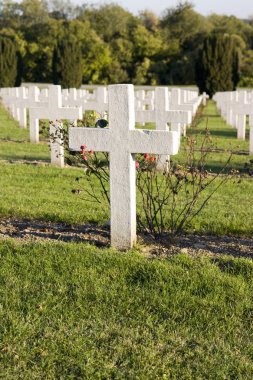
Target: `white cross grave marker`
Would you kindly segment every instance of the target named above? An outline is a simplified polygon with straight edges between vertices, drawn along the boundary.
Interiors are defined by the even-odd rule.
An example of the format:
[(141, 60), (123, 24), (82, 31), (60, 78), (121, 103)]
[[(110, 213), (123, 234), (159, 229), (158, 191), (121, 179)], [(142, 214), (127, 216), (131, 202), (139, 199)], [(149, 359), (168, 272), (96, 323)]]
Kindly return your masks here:
[(135, 126), (134, 89), (133, 85), (120, 84), (109, 86), (109, 128), (100, 129), (92, 128), (71, 127), (69, 130), (69, 150), (80, 151), (80, 146), (84, 144), (90, 149), (97, 151), (102, 151), (109, 152), (110, 156), (110, 197), (111, 219), (111, 245), (116, 248), (121, 249), (128, 249), (132, 247), (136, 240), (136, 197), (135, 168), (135, 153), (143, 153), (171, 155), (177, 154), (179, 147), (178, 133), (171, 131), (137, 130)]
[(61, 86), (55, 85), (50, 85), (48, 89), (49, 90), (48, 101), (44, 107), (31, 107), (29, 111), (30, 121), (30, 138), (31, 142), (35, 143), (39, 142), (39, 119), (45, 119), (55, 121), (63, 119), (69, 120), (82, 119), (82, 112), (81, 108), (73, 107), (65, 107), (67, 108), (62, 107)]
[[(178, 132), (179, 145), (180, 143), (180, 123), (190, 123), (191, 119), (191, 111), (169, 110), (169, 97), (168, 88), (164, 87), (155, 87), (155, 96), (154, 109), (144, 110), (136, 110), (136, 117), (137, 121), (142, 122), (154, 122), (156, 125), (156, 130), (160, 130), (164, 131), (169, 130), (168, 123), (171, 125), (170, 130)], [(169, 155), (159, 157), (158, 170), (166, 170), (168, 166), (169, 160)]]
[[(49, 88), (48, 102), (46, 106), (42, 107), (30, 108), (29, 112), (30, 120), (30, 141), (34, 143), (39, 142), (39, 119), (46, 119), (52, 121), (60, 126), (59, 122), (63, 119), (71, 120), (82, 119), (82, 107), (65, 107), (67, 108), (62, 107), (61, 86), (55, 85), (50, 85)], [(52, 123), (50, 129), (51, 160), (53, 164), (60, 167), (64, 166), (63, 159), (63, 143), (60, 138), (59, 129), (56, 129)]]

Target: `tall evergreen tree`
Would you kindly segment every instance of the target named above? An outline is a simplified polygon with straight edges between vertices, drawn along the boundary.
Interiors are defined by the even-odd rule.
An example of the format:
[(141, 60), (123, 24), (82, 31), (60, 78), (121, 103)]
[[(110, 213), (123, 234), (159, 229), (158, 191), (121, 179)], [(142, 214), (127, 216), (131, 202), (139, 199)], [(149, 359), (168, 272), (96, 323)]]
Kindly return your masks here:
[(12, 87), (16, 84), (17, 74), (17, 51), (15, 42), (10, 38), (5, 36), (0, 36), (0, 87)]
[(52, 67), (53, 65), (53, 84), (60, 84), (64, 88), (79, 88), (82, 83), (82, 55), (81, 48), (78, 42), (72, 41), (67, 39), (60, 41), (54, 49)]
[(239, 83), (240, 77), (240, 59), (239, 50), (235, 48), (233, 52), (232, 60), (233, 60), (232, 72), (233, 90), (236, 90), (237, 84)]
[(204, 41), (203, 49), (200, 52), (196, 64), (196, 81), (201, 93), (202, 92), (207, 92), (211, 98), (217, 91), (230, 91), (234, 90), (239, 78), (238, 55), (236, 52), (234, 43), (230, 36), (215, 34), (207, 37)]

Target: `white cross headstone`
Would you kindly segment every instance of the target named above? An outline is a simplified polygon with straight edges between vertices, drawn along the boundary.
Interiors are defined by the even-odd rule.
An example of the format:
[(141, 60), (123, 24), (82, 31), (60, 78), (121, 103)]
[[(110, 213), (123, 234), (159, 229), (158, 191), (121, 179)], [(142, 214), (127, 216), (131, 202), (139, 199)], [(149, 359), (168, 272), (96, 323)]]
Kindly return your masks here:
[(15, 116), (19, 123), (22, 128), (26, 128), (27, 126), (27, 115), (28, 99), (25, 87), (18, 87), (17, 90), (17, 96), (14, 101)]
[(206, 106), (207, 102), (208, 98), (209, 100), (209, 95), (205, 92), (203, 92), (202, 95), (202, 102), (203, 106)]
[(70, 107), (66, 108), (62, 107), (61, 86), (55, 85), (50, 85), (48, 89), (49, 92), (48, 97), (48, 102), (45, 107), (40, 107), (30, 108), (29, 112), (30, 120), (30, 138), (31, 142), (35, 143), (39, 142), (39, 120), (42, 119), (50, 120), (55, 122), (55, 121), (63, 119), (69, 120), (82, 119), (82, 112), (81, 108), (74, 107)]
[(245, 140), (246, 130), (246, 115), (242, 114), (238, 114), (237, 117), (237, 138)]
[(102, 151), (109, 152), (110, 156), (110, 197), (111, 219), (111, 245), (116, 248), (121, 249), (128, 249), (132, 247), (136, 240), (136, 195), (135, 172), (135, 153), (143, 153), (171, 155), (178, 153), (179, 144), (178, 133), (169, 131), (139, 130), (135, 129), (134, 89), (133, 85), (123, 85), (109, 85), (109, 128), (102, 129), (73, 127), (69, 128), (69, 149), (76, 151), (81, 151), (80, 146), (84, 144), (90, 149), (97, 151)]
[(45, 119), (49, 120), (53, 122), (50, 129), (51, 162), (55, 165), (62, 167), (63, 165), (63, 142), (58, 139), (60, 139), (59, 128), (59, 123), (62, 119), (71, 120), (82, 119), (82, 107), (70, 107), (66, 108), (62, 107), (61, 86), (49, 85), (48, 103), (45, 107), (30, 108), (29, 112), (30, 120), (30, 141), (34, 143), (39, 142), (39, 119)]

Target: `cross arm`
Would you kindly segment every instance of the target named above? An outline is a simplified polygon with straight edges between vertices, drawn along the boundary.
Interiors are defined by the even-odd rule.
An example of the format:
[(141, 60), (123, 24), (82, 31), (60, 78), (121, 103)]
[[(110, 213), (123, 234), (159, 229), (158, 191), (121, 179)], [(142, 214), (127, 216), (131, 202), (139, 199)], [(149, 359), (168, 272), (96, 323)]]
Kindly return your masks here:
[(174, 155), (178, 153), (179, 147), (179, 139), (178, 132), (174, 131), (165, 131), (143, 130), (134, 130), (129, 132), (130, 135), (129, 138), (130, 153), (146, 153), (155, 154)]
[(82, 108), (80, 107), (75, 107), (77, 108), (71, 107), (63, 107), (58, 110), (58, 116), (56, 110), (54, 119), (64, 119), (68, 120), (77, 119), (82, 119)]
[(142, 111), (137, 110), (136, 112), (135, 110), (135, 116), (136, 122), (144, 123), (147, 122), (154, 122), (156, 121), (155, 112), (154, 110), (140, 110)]
[(253, 113), (253, 105), (251, 104), (247, 104), (245, 105), (238, 105), (234, 107), (233, 106), (233, 110), (235, 113), (247, 115), (252, 115)]
[(96, 151), (100, 151), (109, 152), (111, 148), (111, 134), (109, 129), (92, 128), (76, 127), (69, 127), (69, 146), (70, 150), (76, 151), (80, 151), (80, 145), (86, 145), (88, 149)]
[(30, 120), (31, 119), (50, 119), (50, 117), (49, 112), (47, 107), (29, 107)]
[(185, 110), (187, 111), (179, 110), (171, 110), (166, 112), (167, 116), (167, 121), (173, 123), (183, 123), (190, 124), (191, 122), (191, 115), (192, 115), (191, 111)]

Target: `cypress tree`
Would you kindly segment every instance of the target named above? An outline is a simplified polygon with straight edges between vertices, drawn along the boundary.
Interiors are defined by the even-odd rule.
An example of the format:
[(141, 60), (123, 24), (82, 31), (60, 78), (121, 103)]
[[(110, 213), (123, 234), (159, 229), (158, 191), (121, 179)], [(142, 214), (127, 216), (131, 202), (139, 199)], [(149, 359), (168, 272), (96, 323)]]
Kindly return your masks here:
[(16, 77), (15, 86), (18, 87), (20, 86), (22, 81), (23, 67), (23, 62), (21, 54), (18, 50), (16, 54), (17, 56), (17, 73)]
[(233, 89), (235, 92), (238, 82), (239, 84), (240, 76), (240, 57), (238, 49), (235, 48), (233, 52), (233, 58), (232, 75), (233, 85)]
[(53, 72), (53, 84), (60, 84), (64, 88), (79, 88), (82, 83), (82, 56), (80, 44), (77, 42), (71, 41), (66, 39), (59, 42), (55, 48), (53, 54), (53, 60), (52, 64)]
[(200, 51), (198, 59), (196, 63), (196, 81), (199, 88), (200, 92), (207, 92), (211, 98), (217, 91), (230, 91), (234, 90), (239, 79), (238, 73), (239, 67), (238, 55), (235, 48), (233, 41), (229, 35), (212, 35), (205, 38), (203, 49)]
[(6, 36), (0, 36), (0, 87), (12, 87), (16, 84), (17, 74), (17, 62), (18, 64), (17, 56), (17, 52), (16, 43), (10, 38)]

